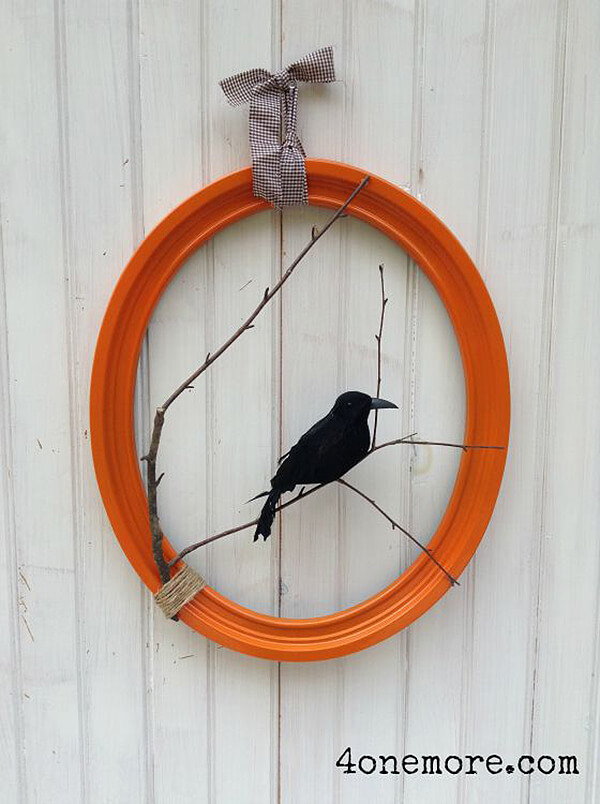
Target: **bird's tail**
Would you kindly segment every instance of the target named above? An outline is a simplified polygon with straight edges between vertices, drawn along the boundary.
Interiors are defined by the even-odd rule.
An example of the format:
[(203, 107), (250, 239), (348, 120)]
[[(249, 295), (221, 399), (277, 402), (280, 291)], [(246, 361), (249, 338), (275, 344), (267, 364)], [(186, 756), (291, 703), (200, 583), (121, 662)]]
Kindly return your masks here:
[(275, 516), (275, 511), (277, 503), (281, 494), (279, 490), (273, 489), (268, 494), (264, 505), (261, 511), (254, 536), (256, 542), (261, 534), (265, 542), (271, 533), (271, 529)]

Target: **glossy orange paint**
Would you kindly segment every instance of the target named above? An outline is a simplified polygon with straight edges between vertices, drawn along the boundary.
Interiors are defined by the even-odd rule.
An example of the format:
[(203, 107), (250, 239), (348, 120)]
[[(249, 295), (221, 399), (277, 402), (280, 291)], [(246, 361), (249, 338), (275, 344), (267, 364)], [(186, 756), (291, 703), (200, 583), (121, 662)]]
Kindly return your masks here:
[[(115, 534), (134, 569), (154, 594), (160, 585), (152, 554), (146, 499), (134, 443), (133, 419), (136, 370), (142, 340), (153, 310), (171, 278), (189, 255), (223, 228), (270, 206), (252, 195), (251, 168), (245, 168), (210, 184), (177, 207), (146, 237), (123, 272), (112, 295), (98, 337), (91, 382), (91, 442), (98, 485)], [(465, 443), (508, 445), (510, 410), (509, 374), (503, 339), (493, 304), (478, 271), (457, 239), (429, 209), (403, 190), (374, 175), (346, 212), (377, 228), (408, 252), (432, 281), (451, 318), (460, 348), (466, 388)], [(338, 657), (370, 646), (406, 627), (438, 601), (450, 586), (446, 578), (423, 553), (398, 579), (378, 593), (355, 606), (327, 616), (305, 619), (278, 618), (250, 611), (206, 586), (180, 613), (181, 620), (210, 639), (244, 653), (277, 660), (306, 661)], [(506, 459), (506, 450), (476, 450), (463, 453), (450, 502), (429, 547), (453, 576), (458, 577), (474, 553), (489, 522), (498, 495)], [(306, 160), (310, 204), (330, 208), (338, 208), (366, 174), (353, 166), (322, 160)], [(176, 554), (166, 539), (165, 552), (168, 560)]]

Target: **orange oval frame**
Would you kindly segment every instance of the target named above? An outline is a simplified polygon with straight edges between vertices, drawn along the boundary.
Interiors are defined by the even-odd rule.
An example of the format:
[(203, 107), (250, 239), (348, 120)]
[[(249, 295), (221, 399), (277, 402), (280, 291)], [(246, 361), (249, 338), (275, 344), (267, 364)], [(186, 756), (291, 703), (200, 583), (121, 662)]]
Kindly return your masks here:
[[(134, 393), (139, 352), (144, 334), (157, 302), (172, 277), (187, 257), (224, 227), (271, 206), (252, 195), (252, 169), (245, 168), (210, 184), (171, 212), (143, 241), (121, 276), (111, 298), (99, 333), (91, 380), (91, 441), (97, 480), (108, 516), (123, 550), (144, 583), (155, 594), (160, 584), (152, 553), (146, 500), (134, 440)], [(432, 281), (450, 316), (460, 348), (466, 387), (466, 412), (465, 443), (508, 445), (510, 406), (508, 366), (502, 335), (495, 310), (479, 273), (460, 243), (430, 210), (406, 192), (380, 178), (374, 176), (346, 211), (380, 230), (407, 251)], [(431, 607), (449, 589), (447, 579), (423, 553), (396, 581), (362, 603), (331, 615), (307, 619), (286, 619), (260, 614), (239, 605), (206, 586), (179, 614), (185, 623), (214, 641), (250, 655), (279, 660), (309, 661), (342, 656), (374, 644), (404, 628)], [(493, 511), (504, 469), (507, 450), (476, 450), (463, 453), (451, 499), (429, 547), (452, 575), (458, 578), (477, 548)], [(322, 160), (307, 160), (309, 198), (312, 205), (338, 208), (365, 176), (365, 171), (343, 164)], [(165, 539), (165, 555), (169, 561), (176, 553)]]

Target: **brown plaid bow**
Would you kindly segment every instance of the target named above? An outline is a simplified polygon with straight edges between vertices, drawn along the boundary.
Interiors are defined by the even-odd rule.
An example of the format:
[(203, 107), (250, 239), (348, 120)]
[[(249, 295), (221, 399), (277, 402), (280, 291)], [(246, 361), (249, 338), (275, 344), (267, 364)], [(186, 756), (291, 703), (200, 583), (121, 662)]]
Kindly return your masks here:
[[(250, 101), (249, 134), (253, 165), (253, 193), (278, 207), (297, 204), (308, 204), (308, 195), (305, 166), (305, 153), (296, 132), (297, 118), (297, 81), (330, 83), (335, 80), (332, 47), (326, 47), (313, 52), (279, 72), (272, 74), (263, 69), (252, 69), (222, 80), (220, 84), (230, 104), (239, 105)], [(285, 121), (285, 138), (281, 143), (280, 134), (282, 121)]]

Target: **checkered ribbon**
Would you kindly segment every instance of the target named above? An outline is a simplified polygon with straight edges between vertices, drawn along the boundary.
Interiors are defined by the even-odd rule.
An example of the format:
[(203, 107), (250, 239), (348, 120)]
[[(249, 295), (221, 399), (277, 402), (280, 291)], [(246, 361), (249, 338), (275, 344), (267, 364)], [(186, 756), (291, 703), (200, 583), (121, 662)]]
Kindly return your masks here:
[[(277, 207), (299, 204), (308, 204), (308, 195), (305, 165), (305, 153), (296, 131), (297, 121), (297, 81), (326, 83), (335, 81), (332, 46), (312, 52), (278, 73), (272, 74), (263, 69), (253, 69), (222, 80), (220, 84), (230, 104), (235, 106), (250, 102), (249, 123), (249, 135), (253, 165), (253, 194), (265, 199)], [(282, 122), (286, 124), (283, 143), (281, 139)]]

